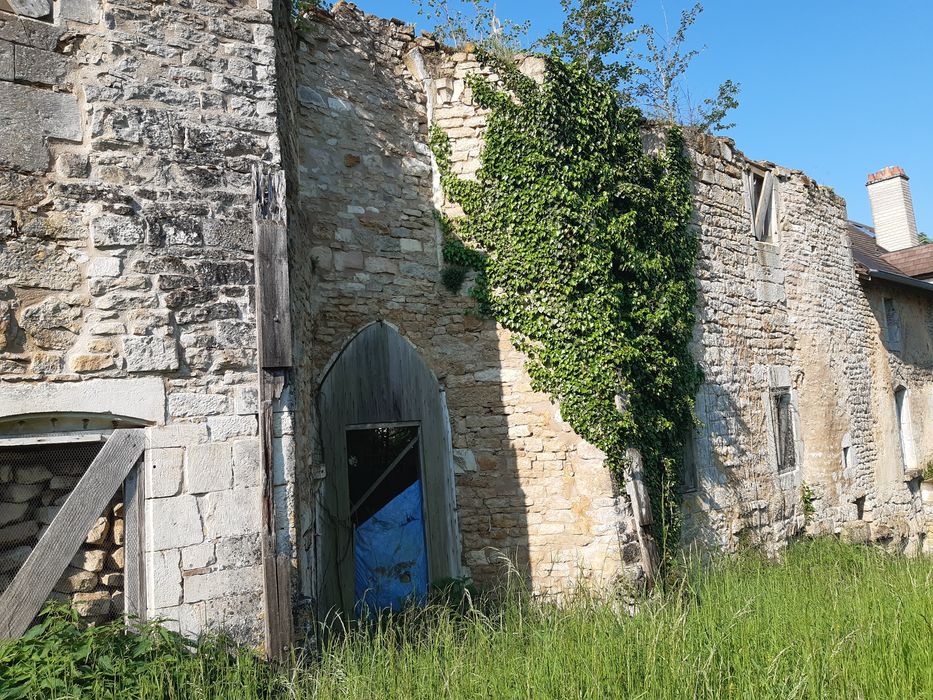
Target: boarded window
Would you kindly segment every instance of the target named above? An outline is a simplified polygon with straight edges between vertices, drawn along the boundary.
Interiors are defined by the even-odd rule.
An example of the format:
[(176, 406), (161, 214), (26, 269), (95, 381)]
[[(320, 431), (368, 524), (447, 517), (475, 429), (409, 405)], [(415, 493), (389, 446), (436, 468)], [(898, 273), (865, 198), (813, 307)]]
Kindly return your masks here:
[(889, 298), (884, 298), (883, 303), (884, 308), (885, 330), (885, 338), (888, 349), (892, 352), (900, 352), (902, 349), (902, 332), (900, 315), (897, 307), (893, 299)]
[(693, 431), (689, 431), (685, 437), (684, 450), (683, 480), (682, 487), (684, 492), (687, 493), (696, 491), (698, 487), (698, 481), (696, 457), (696, 450), (695, 437)]
[(786, 389), (780, 389), (772, 392), (771, 397), (772, 404), (771, 408), (777, 467), (779, 472), (792, 471), (796, 466), (796, 460), (791, 399), (790, 391)]
[(776, 237), (776, 220), (773, 202), (774, 180), (771, 171), (760, 171), (755, 168), (747, 171), (745, 176), (750, 205), (753, 231), (758, 241), (775, 243)]

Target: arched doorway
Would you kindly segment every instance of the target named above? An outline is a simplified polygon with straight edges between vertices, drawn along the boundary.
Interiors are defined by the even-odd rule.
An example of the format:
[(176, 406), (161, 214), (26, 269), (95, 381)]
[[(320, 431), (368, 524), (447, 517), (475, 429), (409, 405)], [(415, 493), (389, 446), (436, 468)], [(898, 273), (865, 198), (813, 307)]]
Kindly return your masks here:
[(318, 555), (319, 605), (324, 616), (339, 612), (350, 617), (369, 610), (397, 607), (424, 599), (431, 584), (460, 575), (459, 531), (457, 526), (449, 422), (443, 390), (412, 344), (387, 322), (377, 322), (364, 327), (333, 360), (322, 381), (318, 399), (322, 445), (326, 472), (318, 506)]

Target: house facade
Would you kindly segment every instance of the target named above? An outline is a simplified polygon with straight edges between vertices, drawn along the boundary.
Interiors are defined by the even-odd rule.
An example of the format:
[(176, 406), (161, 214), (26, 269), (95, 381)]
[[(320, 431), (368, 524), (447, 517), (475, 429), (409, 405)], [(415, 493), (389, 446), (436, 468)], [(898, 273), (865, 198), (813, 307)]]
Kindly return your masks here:
[[(485, 69), (470, 53), (447, 50), (400, 22), (368, 16), (349, 3), (302, 18), (296, 31), (285, 3), (0, 0), (0, 451), (0, 597), (10, 588), (86, 469), (100, 461), (85, 446), (122, 430), (143, 431), (143, 457), (106, 511), (107, 533), (64, 558), (50, 596), (64, 597), (98, 617), (123, 611), (130, 588), (135, 612), (191, 634), (222, 626), (244, 639), (280, 646), (333, 610), (356, 613), (373, 587), (395, 596), (452, 578), (491, 586), (516, 569), (535, 592), (559, 593), (583, 579), (600, 586), (644, 577), (638, 490), (612, 481), (600, 452), (573, 433), (547, 396), (534, 391), (506, 328), (475, 313), (468, 287), (452, 293), (441, 282), (443, 236), (435, 212), (458, 213), (444, 198), (428, 144), (428, 125), (438, 124), (450, 137), (455, 171), (466, 178), (478, 170), (485, 116), (472, 100), (465, 76)], [(933, 430), (925, 424), (933, 396), (930, 285), (902, 172), (876, 176), (878, 233), (848, 222), (844, 201), (800, 172), (748, 159), (727, 139), (701, 137), (693, 143), (699, 299), (693, 351), (706, 376), (697, 398), (697, 428), (687, 441), (684, 546), (731, 550), (747, 542), (773, 550), (805, 532), (881, 541), (912, 552), (926, 551), (931, 506), (922, 502), (921, 471), (933, 452)], [(115, 509), (133, 494), (139, 517), (117, 528)], [(526, 57), (521, 69), (540, 77), (542, 62)], [(404, 543), (404, 557), (385, 557), (389, 541)], [(119, 548), (136, 553), (130, 566), (112, 556)]]

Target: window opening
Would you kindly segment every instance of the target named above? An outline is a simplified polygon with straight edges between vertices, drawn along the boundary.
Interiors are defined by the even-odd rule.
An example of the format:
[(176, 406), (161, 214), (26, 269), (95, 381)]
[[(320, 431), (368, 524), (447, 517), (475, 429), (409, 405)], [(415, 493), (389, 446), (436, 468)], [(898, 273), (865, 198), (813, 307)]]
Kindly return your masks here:
[(428, 585), (428, 573), (421, 466), (420, 429), (418, 425), (387, 425), (346, 431), (350, 519), (353, 532), (355, 609), (358, 615), (385, 609), (398, 610), (409, 604), (425, 602)]
[[(99, 440), (92, 442), (0, 446), (0, 595), (8, 588), (22, 565), (104, 444)], [(88, 622), (99, 623), (114, 619), (124, 613), (124, 548), (125, 543), (123, 493), (121, 488), (101, 514), (50, 595), (49, 599), (69, 604)]]
[(912, 437), (910, 431), (910, 419), (909, 404), (907, 400), (907, 389), (904, 387), (900, 387), (894, 392), (897, 426), (902, 459), (902, 466), (905, 471), (913, 466), (914, 462), (913, 447)]
[(857, 512), (857, 520), (864, 520), (865, 508), (865, 496), (859, 496), (855, 501), (856, 508)]
[(890, 298), (884, 298), (883, 303), (884, 309), (885, 331), (885, 337), (889, 350), (893, 352), (900, 352), (902, 349), (902, 331), (900, 315), (894, 300)]
[(777, 466), (779, 472), (792, 471), (796, 466), (796, 457), (794, 439), (790, 390), (779, 390), (772, 392), (772, 411), (773, 431), (775, 439)]
[(771, 171), (758, 171), (753, 169), (746, 173), (746, 181), (751, 207), (751, 215), (754, 234), (759, 241), (771, 243), (775, 241), (776, 223), (773, 208), (773, 198), (774, 180)]
[(696, 449), (694, 433), (690, 431), (685, 438), (684, 449), (684, 456), (683, 479), (682, 487), (684, 492), (688, 493), (696, 491), (698, 487), (698, 479), (696, 457)]

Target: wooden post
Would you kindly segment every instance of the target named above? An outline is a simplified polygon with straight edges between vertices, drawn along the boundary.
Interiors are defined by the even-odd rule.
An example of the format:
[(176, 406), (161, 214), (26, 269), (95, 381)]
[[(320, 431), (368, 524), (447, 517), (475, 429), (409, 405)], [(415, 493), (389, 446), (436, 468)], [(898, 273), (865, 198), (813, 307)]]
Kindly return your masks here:
[(258, 358), (259, 434), (261, 445), (262, 495), (262, 532), (261, 543), (263, 571), (264, 631), (266, 653), (271, 658), (282, 659), (291, 645), (293, 628), (290, 583), (290, 562), (288, 556), (278, 553), (276, 546), (273, 459), (273, 410), (285, 387), (287, 368), (291, 367), (291, 336), (284, 171), (269, 172), (259, 166), (253, 166), (254, 199), (253, 216), (256, 287), (256, 311)]
[(653, 520), (650, 503), (650, 498), (644, 480), (644, 472), (643, 459), (639, 449), (629, 448), (626, 452), (626, 456), (629, 466), (625, 473), (625, 481), (626, 491), (632, 507), (635, 530), (641, 553), (642, 564), (649, 587), (655, 582), (660, 562), (660, 557), (657, 545), (652, 533), (651, 527)]

